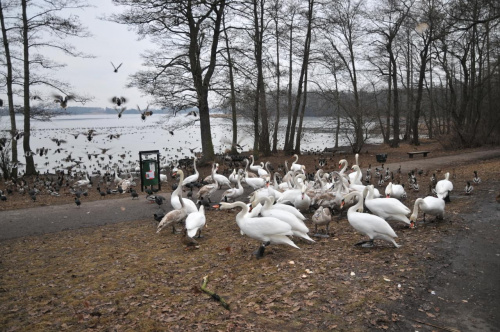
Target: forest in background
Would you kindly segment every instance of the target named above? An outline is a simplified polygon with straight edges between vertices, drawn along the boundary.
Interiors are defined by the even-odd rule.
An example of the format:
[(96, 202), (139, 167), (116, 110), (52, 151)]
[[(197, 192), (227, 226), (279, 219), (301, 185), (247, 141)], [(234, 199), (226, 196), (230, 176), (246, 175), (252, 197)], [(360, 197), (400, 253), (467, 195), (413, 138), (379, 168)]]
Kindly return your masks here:
[[(202, 147), (204, 159), (212, 160), (214, 155), (210, 125), (210, 109), (226, 109), (233, 121), (233, 152), (238, 144), (238, 117), (245, 116), (254, 122), (254, 155), (269, 155), (277, 146), (276, 127), (286, 121), (285, 154), (300, 153), (303, 119), (308, 110), (332, 118), (331, 130), (337, 135), (347, 135), (354, 153), (360, 151), (365, 141), (367, 127), (375, 123), (385, 142), (395, 147), (403, 140), (419, 145), (421, 136), (435, 137), (455, 148), (500, 143), (500, 114), (498, 110), (500, 86), (500, 7), (497, 0), (376, 0), (367, 2), (361, 0), (309, 1), (287, 0), (231, 0), (187, 1), (112, 0), (121, 11), (107, 16), (107, 20), (129, 26), (141, 37), (148, 37), (158, 47), (143, 53), (144, 69), (130, 76), (128, 86), (138, 88), (153, 99), (155, 107), (177, 112), (196, 107), (200, 122)], [(49, 3), (32, 0), (1, 1), (3, 68), (9, 113), (12, 119), (16, 112), (24, 114), (24, 126), (20, 130), (11, 122), (11, 138), (23, 132), (23, 147), (27, 173), (35, 172), (29, 144), (30, 119), (45, 110), (30, 105), (37, 99), (36, 87), (47, 84), (61, 92), (61, 108), (67, 108), (64, 100), (70, 85), (59, 78), (47, 80), (46, 70), (57, 70), (57, 63), (44, 57), (44, 48), (52, 47), (77, 57), (89, 56), (66, 42), (65, 38), (88, 37), (85, 27), (74, 15), (63, 15), (65, 9), (86, 8), (87, 2), (72, 0), (54, 0)], [(23, 95), (24, 103), (15, 108), (10, 97), (14, 94)], [(350, 130), (341, 130), (340, 118), (347, 119)], [(13, 144), (11, 158), (14, 165), (19, 161)], [(70, 96), (77, 102), (86, 102), (88, 96)]]

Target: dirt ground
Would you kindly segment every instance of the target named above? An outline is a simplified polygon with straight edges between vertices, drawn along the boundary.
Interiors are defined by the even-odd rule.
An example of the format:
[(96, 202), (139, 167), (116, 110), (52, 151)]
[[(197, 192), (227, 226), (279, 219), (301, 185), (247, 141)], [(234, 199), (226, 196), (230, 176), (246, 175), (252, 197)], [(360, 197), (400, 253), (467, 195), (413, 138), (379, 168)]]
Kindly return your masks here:
[[(93, 202), (110, 204), (107, 218), (124, 219), (130, 209), (144, 210), (148, 218), (95, 227), (81, 228), (33, 236), (23, 236), (1, 241), (0, 256), (0, 329), (5, 331), (24, 330), (207, 330), (217, 331), (338, 330), (360, 331), (375, 330), (406, 331), (495, 331), (500, 329), (500, 293), (498, 285), (500, 254), (496, 240), (498, 236), (499, 205), (495, 199), (499, 193), (500, 158), (455, 162), (445, 167), (434, 167), (433, 157), (442, 157), (487, 149), (464, 151), (443, 151), (438, 142), (426, 142), (417, 149), (429, 151), (429, 157), (415, 156), (410, 165), (407, 153), (415, 148), (403, 145), (397, 149), (380, 146), (367, 146), (360, 155), (361, 169), (382, 167), (375, 159), (375, 154), (388, 153), (387, 166), (394, 172), (401, 163), (403, 172), (402, 182), (406, 182), (407, 168), (419, 170), (420, 191), (410, 191), (405, 204), (412, 209), (415, 199), (426, 195), (430, 174), (435, 173), (440, 178), (449, 170), (455, 187), (443, 221), (419, 222), (416, 230), (391, 222), (402, 248), (397, 249), (378, 241), (373, 249), (354, 247), (363, 237), (352, 229), (345, 216), (334, 216), (331, 236), (312, 243), (295, 239), (300, 250), (279, 245), (269, 247), (264, 258), (257, 261), (252, 254), (259, 244), (254, 240), (241, 235), (234, 221), (235, 211), (207, 211), (207, 224), (197, 250), (186, 250), (181, 235), (164, 230), (156, 235), (156, 225), (150, 214), (159, 208), (147, 204), (142, 194), (137, 205), (125, 205), (127, 209), (122, 215), (112, 210), (117, 196), (109, 195), (103, 198), (92, 190), (82, 201), (82, 208)], [(16, 210), (29, 216), (30, 207), (37, 207), (36, 213), (58, 205), (70, 204), (68, 218), (77, 213), (86, 214), (85, 209), (76, 210), (72, 195), (64, 194), (59, 197), (41, 194), (35, 201), (14, 191), (5, 202), (0, 202), (0, 216)], [(299, 162), (314, 171), (320, 158), (327, 160), (327, 169), (337, 169), (338, 159), (345, 158), (353, 165), (353, 154), (337, 152), (333, 155), (300, 155)], [(200, 289), (202, 278), (208, 274), (208, 287), (229, 302), (231, 311), (226, 310)], [(475, 169), (483, 181), (474, 188), (472, 195), (464, 195), (465, 181), (472, 180)], [(286, 157), (278, 155), (268, 159), (276, 169)], [(168, 197), (173, 182), (170, 178), (162, 193)], [(208, 167), (203, 167), (199, 173), (208, 175)], [(115, 209), (125, 206), (120, 202)]]

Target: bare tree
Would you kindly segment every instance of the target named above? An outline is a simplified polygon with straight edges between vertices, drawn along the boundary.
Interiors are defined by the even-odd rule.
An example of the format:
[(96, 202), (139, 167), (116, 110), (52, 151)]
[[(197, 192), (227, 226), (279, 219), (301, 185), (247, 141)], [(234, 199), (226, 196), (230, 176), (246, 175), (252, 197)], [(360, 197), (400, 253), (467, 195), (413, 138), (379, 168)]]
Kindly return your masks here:
[(402, 25), (408, 16), (412, 5), (414, 1), (394, 1), (388, 0), (377, 4), (376, 9), (371, 15), (371, 21), (375, 27), (370, 32), (380, 36), (381, 38), (375, 40), (375, 44), (378, 44), (387, 52), (389, 61), (389, 72), (390, 82), (389, 91), (393, 96), (393, 137), (392, 146), (398, 147), (400, 138), (400, 107), (398, 81), (398, 73), (397, 52), (395, 49), (396, 38)]
[[(2, 38), (4, 47), (6, 67), (7, 72), (6, 75), (7, 100), (9, 110), (10, 122), (10, 141), (15, 142), (13, 139), (16, 134), (17, 130), (15, 116), (13, 96), (13, 66), (10, 51), (9, 38), (7, 33), (11, 28), (6, 28), (4, 13), (4, 6), (1, 0), (0, 1), (0, 21), (2, 33)], [(12, 154), (11, 160), (13, 165), (17, 167), (9, 168), (5, 166), (3, 170), (4, 176), (6, 178), (12, 177), (13, 178), (17, 178), (18, 172), (18, 155), (17, 144), (12, 144), (10, 149)], [(3, 161), (7, 158), (3, 156)], [(3, 165), (7, 165), (7, 163), (3, 163)]]
[(349, 78), (349, 88), (352, 89), (352, 95), (353, 99), (350, 105), (344, 103), (344, 109), (349, 117), (354, 128), (354, 140), (351, 144), (353, 152), (359, 152), (364, 144), (364, 117), (359, 95), (357, 66), (358, 62), (357, 57), (358, 48), (361, 42), (362, 18), (362, 1), (344, 0), (338, 2), (325, 5), (324, 9), (325, 17), (323, 37), (328, 45), (337, 55), (347, 71)]
[(135, 86), (146, 93), (154, 97), (155, 102), (163, 107), (170, 108), (175, 112), (192, 107), (197, 107), (199, 111), (203, 161), (214, 160), (214, 151), (211, 132), (208, 96), (212, 85), (216, 87), (217, 83), (213, 81), (217, 60), (223, 15), (226, 4), (226, 0), (199, 1), (185, 1), (113, 0), (114, 3), (128, 7), (122, 14), (112, 15), (111, 20), (134, 27), (139, 35), (143, 37), (149, 36), (160, 48), (155, 51), (150, 51), (144, 55), (145, 63), (149, 70), (140, 71), (132, 76), (129, 86)]
[[(312, 28), (313, 11), (314, 5), (314, 0), (308, 0), (308, 8), (305, 14), (307, 22), (306, 36), (305, 36), (301, 69), (298, 80), (297, 88), (297, 92), (295, 98), (295, 102), (293, 108), (292, 121), (291, 121), (289, 141), (285, 143), (285, 153), (288, 154), (297, 153), (301, 153), (294, 148), (295, 134), (298, 128), (296, 128), (301, 102), (303, 98), (304, 85), (308, 69), (312, 34), (311, 32)], [(297, 134), (299, 141), (300, 139), (300, 133)], [(304, 107), (306, 101), (304, 99)]]
[[(36, 173), (33, 157), (30, 146), (31, 128), (31, 90), (33, 86), (40, 85), (49, 86), (63, 93), (67, 93), (68, 84), (41, 73), (36, 74), (37, 70), (52, 69), (60, 67), (61, 65), (47, 59), (41, 54), (34, 51), (50, 48), (59, 50), (70, 56), (79, 57), (88, 56), (83, 53), (76, 51), (75, 47), (63, 41), (67, 37), (85, 37), (90, 36), (75, 14), (65, 18), (59, 14), (67, 9), (84, 8), (88, 6), (84, 1), (74, 0), (56, 0), (45, 2), (41, 4), (30, 0), (21, 0), (21, 22), (19, 29), (22, 36), (23, 91), (24, 130), (23, 146), (26, 163), (26, 174), (31, 175)], [(56, 35), (55, 39), (50, 39), (50, 34)], [(28, 16), (28, 7), (30, 10)]]
[(420, 43), (416, 44), (420, 46), (419, 53), (420, 66), (418, 71), (419, 75), (417, 85), (417, 93), (413, 123), (412, 136), (412, 143), (415, 145), (420, 145), (419, 136), (419, 124), (421, 113), (421, 108), (423, 96), (424, 81), (426, 76), (427, 66), (430, 60), (431, 48), (432, 43), (439, 38), (439, 34), (441, 30), (440, 26), (444, 18), (438, 1), (432, 0), (427, 0), (422, 3), (421, 14), (418, 21), (421, 22), (416, 25), (417, 34), (420, 38)]

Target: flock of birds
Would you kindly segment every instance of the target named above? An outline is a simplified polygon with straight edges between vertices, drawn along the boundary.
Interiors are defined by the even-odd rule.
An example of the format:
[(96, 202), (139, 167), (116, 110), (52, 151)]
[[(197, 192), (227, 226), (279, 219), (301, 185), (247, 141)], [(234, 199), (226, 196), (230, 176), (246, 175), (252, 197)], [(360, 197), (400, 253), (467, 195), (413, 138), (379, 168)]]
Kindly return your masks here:
[[(177, 232), (177, 227), (182, 226), (184, 233), (183, 242), (187, 244), (186, 248), (197, 247), (202, 228), (206, 225), (205, 210), (213, 208), (221, 210), (240, 208), (235, 218), (242, 234), (259, 241), (260, 245), (255, 254), (258, 258), (263, 257), (266, 247), (271, 244), (286, 244), (299, 249), (292, 239), (297, 237), (313, 243), (304, 213), (312, 212), (311, 224), (315, 228), (313, 237), (329, 237), (329, 226), (335, 213), (342, 214), (346, 209), (348, 222), (354, 229), (369, 239), (355, 244), (364, 247), (374, 247), (374, 240), (384, 240), (399, 248), (395, 240), (398, 236), (388, 222), (400, 222), (414, 229), (419, 212), (423, 212), (423, 221), (428, 214), (440, 219), (444, 218), (446, 202), (450, 202), (450, 194), (453, 190), (453, 184), (450, 179), (450, 173), (445, 173), (444, 178), (438, 180), (433, 173), (430, 183), (430, 195), (416, 199), (413, 205), (413, 211), (404, 204), (407, 195), (404, 184), (400, 184), (401, 172), (400, 168), (394, 174), (384, 167), (375, 169), (376, 183), (380, 191), (371, 182), (371, 164), (363, 178), (356, 154), (356, 164), (351, 167), (352, 172), (347, 172), (348, 162), (344, 159), (339, 161), (339, 171), (327, 172), (318, 166), (315, 173), (307, 173), (304, 165), (298, 164), (298, 155), (289, 168), (287, 161), (273, 173), (268, 162), (256, 164), (252, 155), (244, 161), (246, 167), (234, 170), (228, 177), (217, 173), (220, 165), (214, 162), (211, 169), (211, 175), (203, 179), (203, 183), (210, 182), (200, 187), (200, 175), (196, 167), (196, 156), (193, 161), (194, 173), (186, 178), (182, 169), (174, 169), (173, 177), (179, 175), (179, 184), (171, 195), (172, 210), (165, 214), (155, 215), (155, 219), (159, 221), (156, 232), (171, 226), (173, 234)], [(408, 187), (415, 191), (419, 190), (416, 173), (421, 176), (424, 172), (412, 171), (408, 173)], [(219, 204), (212, 203), (216, 190), (225, 187), (229, 188), (222, 193)], [(247, 202), (242, 201), (246, 187), (252, 190)], [(482, 181), (475, 171), (472, 183), (478, 184)], [(464, 193), (470, 194), (472, 190), (469, 182)], [(186, 199), (181, 193), (189, 188)], [(319, 234), (318, 227), (325, 227), (325, 231)], [(284, 173), (284, 177), (279, 177), (280, 170)], [(194, 195), (193, 188), (200, 188)], [(384, 181), (389, 181), (384, 189)], [(196, 198), (196, 202), (189, 198)]]

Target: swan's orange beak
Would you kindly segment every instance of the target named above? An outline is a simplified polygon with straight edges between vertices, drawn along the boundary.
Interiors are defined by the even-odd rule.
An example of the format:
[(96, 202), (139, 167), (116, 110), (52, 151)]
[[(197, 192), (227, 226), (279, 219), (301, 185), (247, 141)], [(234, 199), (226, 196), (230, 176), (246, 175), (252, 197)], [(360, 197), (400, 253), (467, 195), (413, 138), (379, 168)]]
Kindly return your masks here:
[(415, 224), (412, 220), (411, 222), (410, 224), (410, 228), (413, 228), (411, 229), (415, 228)]
[(341, 164), (340, 163), (338, 168), (340, 169), (341, 168)]
[(388, 194), (387, 193), (386, 198), (390, 198), (390, 195)]

